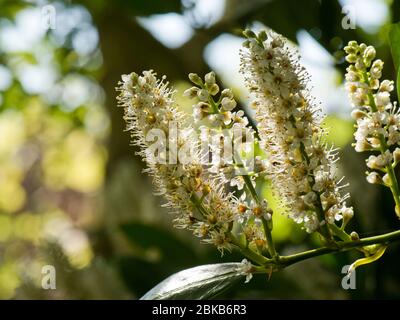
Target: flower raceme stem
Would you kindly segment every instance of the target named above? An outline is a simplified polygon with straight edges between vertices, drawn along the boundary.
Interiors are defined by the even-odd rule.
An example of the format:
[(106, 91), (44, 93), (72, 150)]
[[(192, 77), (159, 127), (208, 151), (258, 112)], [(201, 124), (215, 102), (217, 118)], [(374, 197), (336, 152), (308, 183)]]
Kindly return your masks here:
[(339, 220), (349, 220), (353, 214), (352, 208), (346, 206), (347, 195), (342, 195), (340, 181), (336, 177), (334, 164), (337, 160), (335, 150), (327, 148), (324, 142), (324, 133), (321, 127), (321, 111), (319, 107), (311, 96), (307, 87), (309, 77), (305, 70), (299, 63), (299, 56), (296, 50), (290, 47), (286, 39), (272, 31), (262, 32), (257, 35), (251, 31), (246, 30), (243, 34), (248, 38), (243, 44), (244, 48), (241, 52), (241, 71), (244, 75), (246, 85), (254, 97), (253, 105), (255, 109), (261, 146), (268, 155), (269, 161), (267, 172), (282, 202), (281, 205), (287, 209), (289, 217), (304, 227), (309, 232), (319, 231), (328, 241), (332, 241), (332, 229), (328, 227)]
[(370, 151), (381, 153), (378, 155), (371, 155), (367, 160), (367, 166), (373, 171), (367, 172), (367, 182), (374, 184), (381, 184), (389, 187), (394, 197), (396, 214), (400, 219), (400, 191), (394, 169), (400, 160), (400, 118), (399, 109), (396, 103), (391, 103), (390, 94), (394, 89), (394, 85), (393, 81), (386, 80), (380, 81), (384, 62), (380, 59), (374, 60), (376, 52), (374, 48), (363, 43), (359, 44), (355, 41), (351, 41), (344, 49), (346, 53), (346, 59), (351, 65), (347, 68), (346, 79), (346, 88), (353, 106), (352, 116), (357, 122), (357, 129), (354, 135), (356, 140), (354, 145), (357, 152)]

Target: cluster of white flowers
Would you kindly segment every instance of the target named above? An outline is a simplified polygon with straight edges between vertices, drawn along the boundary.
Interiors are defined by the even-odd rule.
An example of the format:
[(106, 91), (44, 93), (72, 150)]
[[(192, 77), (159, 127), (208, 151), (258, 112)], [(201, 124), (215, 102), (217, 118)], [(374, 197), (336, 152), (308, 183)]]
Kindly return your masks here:
[[(191, 128), (190, 117), (178, 110), (172, 97), (173, 93), (164, 79), (158, 80), (155, 73), (151, 71), (144, 71), (140, 77), (135, 73), (122, 76), (122, 81), (117, 89), (120, 93), (118, 98), (120, 106), (124, 108), (124, 118), (127, 123), (127, 129), (131, 132), (133, 144), (140, 148), (139, 154), (147, 164), (147, 172), (153, 176), (154, 182), (159, 194), (163, 194), (168, 201), (166, 205), (177, 215), (175, 221), (177, 227), (190, 229), (205, 242), (214, 244), (221, 250), (231, 248), (229, 235), (237, 209), (232, 195), (225, 192), (223, 184), (218, 177), (212, 175), (203, 167), (198, 150), (192, 142), (193, 129)], [(154, 154), (150, 153), (151, 140), (148, 135), (154, 129), (161, 130), (165, 135), (165, 141), (157, 143), (163, 143), (162, 154), (157, 156), (166, 161), (156, 161)], [(175, 138), (177, 146), (188, 145), (187, 152), (192, 153), (190, 162), (186, 164), (174, 161), (168, 161), (171, 156), (170, 146)], [(170, 132), (170, 121), (175, 121), (178, 127), (177, 134)]]
[[(359, 44), (354, 41), (350, 41), (344, 49), (347, 55), (346, 59), (351, 65), (347, 68), (346, 79), (346, 88), (353, 106), (352, 116), (357, 122), (357, 129), (355, 133), (355, 149), (357, 152), (370, 151), (377, 151), (381, 153), (379, 156), (371, 155), (367, 160), (367, 166), (371, 169), (376, 171), (369, 172), (367, 178), (367, 182), (383, 184), (390, 186), (391, 182), (387, 170), (390, 166), (394, 168), (400, 160), (400, 148), (398, 148), (400, 141), (400, 115), (396, 103), (392, 103), (390, 97), (390, 92), (394, 90), (394, 86), (393, 81), (386, 80), (380, 81), (382, 75), (383, 61), (379, 59), (374, 60), (376, 53), (374, 48), (363, 43)], [(389, 148), (394, 148), (393, 152), (389, 151)], [(383, 177), (379, 172), (383, 173)]]
[(208, 150), (203, 150), (203, 156), (212, 158), (211, 165), (207, 168), (211, 173), (220, 175), (223, 183), (241, 193), (240, 197), (235, 199), (237, 211), (235, 221), (239, 223), (249, 245), (257, 250), (262, 251), (267, 245), (262, 220), (271, 221), (272, 213), (266, 200), (260, 200), (249, 192), (248, 188), (256, 188), (256, 178), (263, 174), (265, 167), (263, 160), (258, 156), (254, 157), (254, 145), (259, 142), (255, 137), (255, 133), (244, 114), (243, 110), (233, 111), (237, 104), (231, 89), (225, 89), (218, 95), (220, 90), (213, 71), (205, 75), (204, 81), (196, 74), (190, 74), (189, 78), (195, 85), (185, 91), (184, 96), (196, 99), (193, 109), (193, 118), (201, 139)]
[(269, 160), (267, 171), (275, 189), (287, 210), (290, 218), (303, 225), (308, 232), (318, 231), (326, 237), (330, 237), (330, 232), (326, 223), (333, 224), (344, 217), (346, 221), (354, 215), (352, 208), (347, 207), (345, 201), (348, 195), (342, 195), (340, 191), (340, 180), (336, 179), (334, 163), (337, 159), (334, 150), (326, 148), (323, 139), (324, 132), (321, 128), (320, 108), (310, 96), (307, 86), (308, 75), (303, 67), (299, 63), (299, 54), (289, 45), (287, 40), (272, 31), (262, 32), (257, 35), (250, 30), (243, 32), (247, 38), (243, 45), (245, 49), (241, 50), (241, 71), (245, 77), (246, 85), (255, 98), (253, 103), (256, 113), (261, 146), (266, 152)]
[[(302, 258), (311, 257), (307, 253), (281, 257), (275, 247), (272, 235), (273, 213), (267, 202), (259, 193), (258, 183), (264, 178), (271, 179), (273, 190), (286, 214), (308, 232), (318, 232), (330, 247), (338, 249), (337, 238), (345, 243), (361, 240), (356, 232), (347, 233), (344, 228), (353, 216), (353, 208), (346, 205), (349, 195), (341, 193), (343, 186), (336, 173), (337, 151), (326, 144), (321, 109), (309, 92), (309, 75), (301, 65), (299, 53), (286, 39), (272, 31), (253, 32), (247, 29), (244, 33), (246, 38), (241, 51), (241, 71), (251, 95), (258, 127), (250, 125), (244, 111), (238, 110), (232, 89), (220, 90), (214, 71), (206, 74), (204, 79), (192, 72), (188, 77), (194, 85), (185, 91), (184, 96), (195, 99), (192, 116), (180, 110), (174, 99), (174, 94), (165, 78), (159, 79), (152, 70), (122, 76), (117, 89), (119, 105), (124, 108), (124, 117), (134, 145), (138, 147), (138, 153), (147, 164), (145, 171), (151, 175), (158, 193), (167, 199), (165, 206), (175, 214), (175, 227), (189, 229), (204, 242), (214, 244), (221, 252), (235, 248), (251, 261), (243, 259), (235, 271), (246, 276), (246, 282), (250, 281), (254, 273), (264, 272), (271, 273)], [(345, 48), (347, 61), (351, 64), (347, 69), (346, 84), (354, 108), (352, 115), (357, 121), (355, 150), (360, 151), (379, 151), (367, 159), (367, 165), (372, 171), (367, 173), (367, 182), (384, 184), (392, 190), (396, 204), (396, 212), (400, 219), (400, 191), (394, 170), (400, 159), (400, 111), (390, 98), (390, 92), (394, 90), (393, 81), (380, 81), (383, 65), (382, 60), (374, 60), (376, 53), (373, 47), (351, 41)], [(386, 245), (356, 247), (367, 256), (352, 264), (352, 270), (358, 265), (378, 259), (383, 254)], [(255, 150), (263, 156), (255, 156)], [(357, 246), (367, 243), (360, 241)]]

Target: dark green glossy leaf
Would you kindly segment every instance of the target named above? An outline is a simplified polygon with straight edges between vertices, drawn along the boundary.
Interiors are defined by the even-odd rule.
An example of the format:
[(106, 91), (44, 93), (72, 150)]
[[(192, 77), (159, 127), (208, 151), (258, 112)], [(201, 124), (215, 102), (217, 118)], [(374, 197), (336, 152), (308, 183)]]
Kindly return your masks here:
[(200, 266), (181, 271), (169, 277), (160, 283), (144, 295), (140, 300), (156, 300), (197, 299), (209, 299), (218, 295), (241, 278), (243, 278), (243, 274), (237, 271), (241, 264), (239, 263), (222, 263), (218, 264), (212, 264)]

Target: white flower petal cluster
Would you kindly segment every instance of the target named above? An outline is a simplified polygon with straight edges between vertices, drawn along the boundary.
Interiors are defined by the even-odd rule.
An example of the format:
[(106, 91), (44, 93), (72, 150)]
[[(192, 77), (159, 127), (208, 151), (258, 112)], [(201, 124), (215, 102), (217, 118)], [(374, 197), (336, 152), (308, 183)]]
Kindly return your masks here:
[(327, 223), (333, 224), (337, 220), (341, 219), (344, 211), (353, 210), (345, 205), (346, 196), (341, 196), (339, 182), (336, 177), (334, 164), (337, 159), (334, 150), (327, 149), (323, 142), (323, 131), (321, 127), (320, 108), (311, 97), (307, 88), (308, 75), (303, 67), (299, 63), (299, 55), (288, 43), (286, 39), (272, 31), (262, 32), (257, 35), (248, 30), (244, 32), (247, 39), (244, 43), (244, 48), (241, 52), (241, 71), (245, 77), (246, 85), (254, 97), (254, 105), (260, 138), (261, 147), (267, 152), (269, 162), (267, 171), (282, 203), (287, 209), (289, 217), (298, 223), (301, 223), (309, 233), (318, 230)]
[[(205, 242), (214, 244), (221, 250), (230, 248), (229, 234), (236, 210), (232, 195), (225, 193), (224, 188), (218, 177), (210, 175), (208, 171), (203, 168), (191, 127), (188, 116), (178, 110), (172, 97), (173, 93), (168, 86), (168, 82), (156, 78), (156, 74), (151, 71), (144, 71), (141, 77), (135, 73), (122, 76), (122, 81), (117, 89), (120, 93), (118, 98), (120, 106), (124, 108), (124, 118), (127, 123), (127, 129), (131, 132), (133, 144), (140, 148), (139, 154), (147, 164), (146, 172), (153, 176), (155, 186), (159, 194), (163, 194), (167, 201), (166, 206), (176, 214), (175, 222), (177, 227), (190, 229)], [(154, 158), (154, 155), (149, 152), (151, 142), (146, 135), (154, 129), (162, 131), (165, 136), (163, 161)], [(192, 153), (190, 162), (186, 164), (174, 161), (169, 161), (170, 154), (169, 144), (175, 140), (178, 146), (187, 145), (188, 152)], [(170, 130), (170, 124), (173, 120), (178, 125), (178, 133), (175, 137)]]
[[(357, 129), (354, 135), (356, 141), (354, 145), (357, 152), (370, 151), (379, 151), (380, 155), (371, 155), (367, 160), (367, 166), (374, 171), (368, 173), (367, 182), (375, 184), (385, 184), (390, 187), (389, 177), (386, 172), (390, 166), (394, 167), (397, 163), (400, 152), (400, 114), (396, 104), (391, 101), (390, 94), (394, 89), (394, 85), (393, 81), (385, 80), (381, 81), (383, 65), (383, 61), (379, 59), (374, 60), (376, 53), (374, 48), (363, 43), (359, 44), (355, 41), (350, 41), (344, 49), (347, 55), (346, 59), (350, 64), (347, 69), (346, 78), (346, 88), (353, 106), (352, 116), (357, 122)], [(394, 150), (393, 152), (388, 149)]]
[[(224, 89), (218, 97), (219, 90), (214, 72), (210, 72), (204, 76), (204, 81), (196, 74), (190, 74), (189, 78), (195, 85), (185, 91), (184, 95), (196, 100), (193, 109), (194, 124), (199, 130), (200, 139), (205, 142), (206, 148), (205, 156), (212, 159), (211, 164), (208, 168), (209, 172), (218, 175), (222, 178), (221, 182), (232, 188), (242, 196), (235, 200), (237, 210), (235, 220), (246, 237), (247, 242), (250, 246), (263, 248), (266, 244), (265, 236), (261, 219), (271, 220), (272, 211), (268, 207), (266, 200), (256, 202), (248, 191), (244, 176), (248, 174), (250, 183), (255, 187), (255, 179), (265, 171), (265, 165), (259, 156), (254, 157), (254, 147), (257, 142), (254, 131), (243, 111), (233, 111), (237, 105), (231, 89)], [(245, 231), (250, 228), (254, 231), (250, 234)]]

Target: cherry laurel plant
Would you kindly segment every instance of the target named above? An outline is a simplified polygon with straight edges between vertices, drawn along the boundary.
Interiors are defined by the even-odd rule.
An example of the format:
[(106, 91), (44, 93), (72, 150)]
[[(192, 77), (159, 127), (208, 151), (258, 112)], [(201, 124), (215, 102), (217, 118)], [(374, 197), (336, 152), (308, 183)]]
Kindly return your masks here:
[[(389, 243), (400, 238), (400, 231), (360, 239), (356, 231), (346, 232), (346, 226), (353, 216), (353, 208), (346, 203), (349, 195), (342, 190), (346, 185), (336, 173), (337, 151), (327, 145), (321, 124), (323, 117), (319, 104), (310, 94), (308, 74), (299, 62), (299, 53), (284, 37), (272, 31), (263, 31), (257, 34), (246, 29), (241, 56), (241, 72), (251, 96), (257, 126), (251, 126), (243, 111), (238, 109), (232, 90), (220, 88), (212, 71), (203, 78), (193, 73), (188, 76), (194, 86), (183, 93), (194, 101), (192, 116), (182, 110), (173, 98), (175, 93), (163, 76), (160, 80), (153, 70), (124, 75), (117, 89), (119, 105), (124, 108), (124, 117), (134, 145), (140, 148), (139, 154), (147, 164), (146, 172), (152, 176), (158, 194), (163, 195), (167, 201), (165, 205), (174, 214), (175, 227), (191, 230), (202, 242), (215, 245), (221, 253), (237, 249), (245, 256), (238, 269), (249, 281), (253, 273), (272, 273), (302, 260), (329, 253), (356, 249), (364, 256), (351, 265), (349, 273), (360, 265), (374, 261), (381, 257)], [(376, 60), (374, 47), (352, 41), (345, 47), (346, 59), (350, 64), (346, 76), (346, 86), (354, 108), (351, 114), (357, 122), (355, 150), (377, 152), (367, 159), (367, 182), (388, 186), (393, 194), (396, 214), (400, 217), (400, 191), (394, 170), (400, 159), (400, 115), (396, 103), (391, 102), (390, 93), (394, 88), (393, 81), (380, 80), (383, 64), (382, 60)], [(259, 185), (265, 179), (271, 181), (273, 191), (283, 211), (307, 233), (319, 233), (322, 247), (287, 256), (280, 255), (275, 248), (272, 234), (274, 215), (266, 200), (261, 196)], [(255, 150), (262, 156), (254, 156)]]

